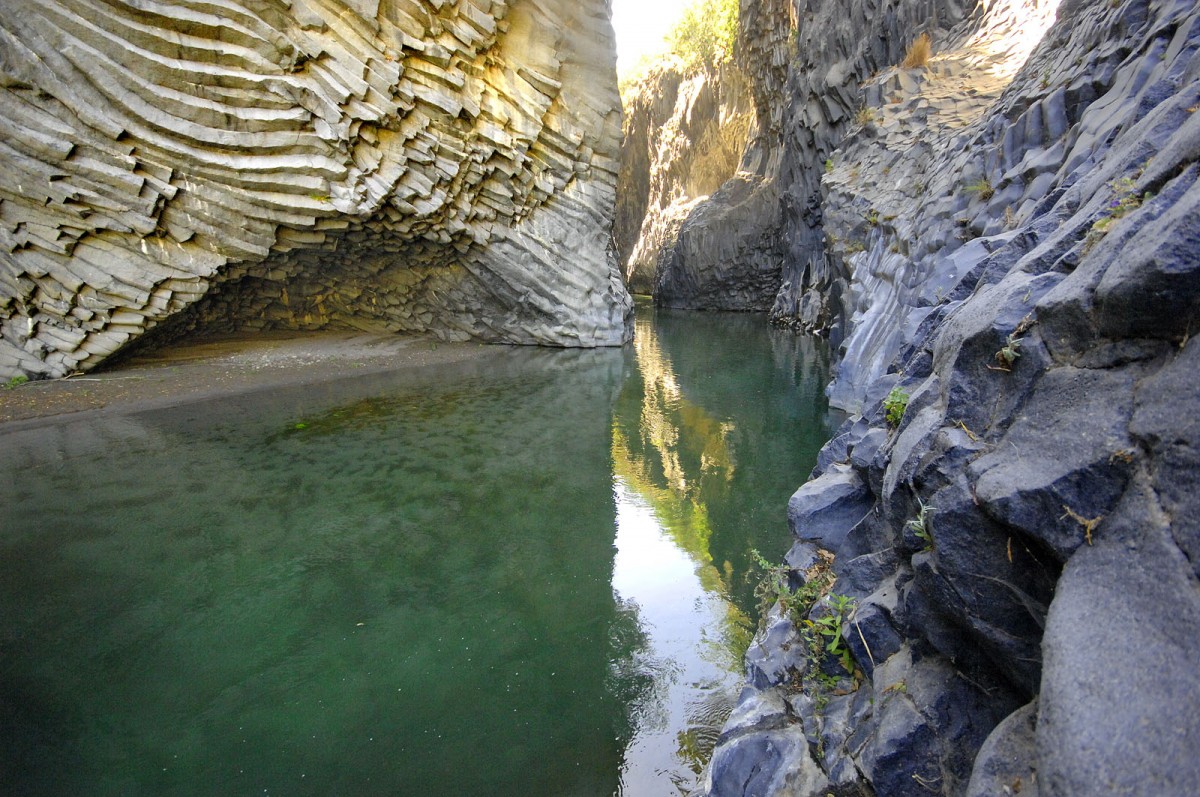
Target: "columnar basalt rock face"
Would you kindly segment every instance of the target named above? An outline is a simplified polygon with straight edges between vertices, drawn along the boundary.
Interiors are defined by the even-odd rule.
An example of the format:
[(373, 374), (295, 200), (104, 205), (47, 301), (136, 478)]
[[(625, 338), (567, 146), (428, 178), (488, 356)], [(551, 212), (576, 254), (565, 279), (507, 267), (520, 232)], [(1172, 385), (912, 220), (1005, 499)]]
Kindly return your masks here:
[(138, 2), (91, 0), (14, 0), (0, 24), (0, 375), (58, 376), (91, 367), (165, 320), (174, 335), (192, 330), (353, 328), (430, 332), (444, 338), (586, 346), (618, 344), (628, 337), (630, 303), (608, 241), (618, 160), (620, 114), (611, 24), (606, 0), (310, 0)]
[(824, 161), (851, 127), (861, 101), (860, 84), (869, 76), (901, 60), (910, 41), (921, 29), (960, 37), (967, 29), (968, 0), (907, 0), (885, 4), (869, 0), (835, 3), (805, 3), (792, 0), (754, 0), (741, 3), (738, 62), (750, 80), (757, 120), (742, 165), (742, 184), (714, 194), (710, 201), (698, 207), (681, 226), (675, 242), (667, 245), (659, 280), (664, 302), (678, 307), (709, 308), (730, 293), (747, 297), (742, 309), (769, 310), (775, 323), (830, 334), (834, 343), (840, 342), (844, 323), (839, 294), (847, 280), (825, 250), (821, 185)]
[[(794, 495), (787, 511), (797, 542), (786, 558), (801, 580), (832, 551), (833, 592), (853, 599), (839, 641), (853, 656), (855, 673), (844, 672), (809, 624), (838, 614), (828, 597), (798, 619), (776, 610), (747, 656), (748, 686), (715, 754), (708, 781), (710, 795), (993, 795), (1193, 794), (1200, 791), (1200, 765), (1188, 740), (1200, 736), (1200, 686), (1193, 667), (1200, 654), (1199, 426), (1200, 214), (1200, 5), (1194, 0), (1066, 4), (1026, 60), (1052, 7), (991, 2), (969, 15), (954, 36), (935, 37), (934, 56), (924, 68), (886, 68), (862, 85), (863, 112), (828, 158), (820, 207), (833, 289), (812, 297), (842, 317), (844, 338), (832, 400), (856, 413), (822, 452), (813, 478)], [(808, 743), (795, 756), (751, 756), (799, 729)], [(886, 397), (904, 406), (898, 423), (887, 420)]]
[[(706, 202), (729, 181), (742, 179), (737, 173), (755, 116), (747, 80), (738, 67), (730, 63), (689, 73), (678, 59), (667, 59), (627, 91), (615, 237), (627, 284), (632, 292), (664, 294), (656, 282), (660, 258), (676, 242), (681, 225), (693, 209)], [(716, 301), (739, 302), (734, 291), (726, 291)]]

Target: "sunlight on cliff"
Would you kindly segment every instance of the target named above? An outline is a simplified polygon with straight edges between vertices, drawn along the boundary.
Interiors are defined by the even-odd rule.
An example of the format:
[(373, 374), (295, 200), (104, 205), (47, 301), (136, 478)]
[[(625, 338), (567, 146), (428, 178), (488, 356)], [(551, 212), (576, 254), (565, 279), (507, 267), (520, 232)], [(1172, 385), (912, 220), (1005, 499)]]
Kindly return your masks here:
[(1060, 0), (1002, 0), (989, 9), (987, 21), (964, 45), (964, 49), (975, 52), (979, 57), (979, 66), (988, 76), (1000, 79), (1011, 80), (1021, 68), (1054, 21)]

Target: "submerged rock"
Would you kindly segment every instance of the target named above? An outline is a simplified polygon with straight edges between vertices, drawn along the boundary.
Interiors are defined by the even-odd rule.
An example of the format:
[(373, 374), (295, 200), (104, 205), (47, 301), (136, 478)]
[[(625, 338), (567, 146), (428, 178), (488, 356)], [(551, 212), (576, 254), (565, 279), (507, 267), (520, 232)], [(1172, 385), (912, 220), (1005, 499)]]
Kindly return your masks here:
[(79, 0), (17, 1), (0, 20), (0, 116), (5, 126), (0, 175), (0, 375), (58, 376), (92, 367), (166, 320), (163, 336), (205, 331), (323, 328), (428, 332), (443, 338), (585, 346), (619, 344), (628, 338), (631, 305), (609, 245), (620, 133), (613, 36), (607, 2), (469, 0), (453, 3), (395, 0), (349, 4), (339, 10), (318, 2), (194, 4), (176, 8), (144, 3), (107, 5), (103, 14)]

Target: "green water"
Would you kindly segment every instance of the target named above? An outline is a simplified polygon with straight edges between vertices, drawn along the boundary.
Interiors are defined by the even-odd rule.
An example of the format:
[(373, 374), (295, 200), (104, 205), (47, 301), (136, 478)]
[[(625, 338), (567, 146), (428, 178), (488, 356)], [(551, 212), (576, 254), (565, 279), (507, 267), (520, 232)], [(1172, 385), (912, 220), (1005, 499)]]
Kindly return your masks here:
[(483, 360), (132, 414), (69, 419), (0, 434), (0, 795), (673, 795), (691, 789), (735, 694), (754, 602), (747, 572), (750, 547), (779, 557), (788, 544), (784, 507), (830, 431), (825, 405), (826, 355), (819, 342), (768, 329), (760, 317), (658, 313), (640, 308), (637, 343), (622, 350), (572, 351), (498, 347)]

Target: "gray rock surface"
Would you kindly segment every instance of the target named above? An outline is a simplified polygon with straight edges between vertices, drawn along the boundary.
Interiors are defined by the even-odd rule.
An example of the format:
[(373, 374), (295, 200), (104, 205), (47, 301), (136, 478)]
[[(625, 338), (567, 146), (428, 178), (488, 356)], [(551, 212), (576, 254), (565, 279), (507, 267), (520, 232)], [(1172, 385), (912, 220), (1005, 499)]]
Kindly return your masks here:
[(275, 328), (429, 332), (442, 338), (585, 346), (619, 344), (628, 338), (629, 300), (609, 244), (621, 130), (608, 3), (555, 0), (384, 0), (364, 3), (266, 2), (92, 4), (84, 0), (12, 0), (0, 24), (0, 375), (56, 376), (90, 368), (166, 320), (162, 335)]
[[(1200, 637), (1200, 364), (1197, 235), (1200, 223), (1200, 3), (1072, 3), (1035, 9), (1053, 23), (1039, 41), (1015, 42), (1029, 9), (1002, 2), (936, 18), (933, 57), (925, 68), (884, 67), (872, 77), (856, 62), (863, 113), (831, 144), (819, 207), (827, 273), (787, 308), (819, 307), (842, 344), (832, 402), (857, 413), (819, 457), (817, 470), (788, 508), (796, 535), (819, 540), (835, 553), (833, 592), (856, 599), (842, 635), (855, 660), (855, 678), (812, 664), (786, 698), (833, 787), (875, 794), (1189, 795), (1200, 793), (1198, 641)], [(868, 51), (891, 42), (897, 16), (872, 7), (861, 32)], [(908, 394), (907, 408), (896, 426), (886, 421), (882, 400), (894, 386)], [(838, 517), (849, 484), (863, 513)], [(779, 3), (743, 3), (743, 14), (759, 19)], [(813, 73), (839, 77), (839, 59), (813, 63)], [(726, 727), (728, 739), (767, 730), (751, 723)], [(810, 10), (820, 20), (848, 5), (828, 3)], [(765, 635), (754, 655), (772, 661)]]
[[(727, 195), (719, 189), (737, 173), (754, 117), (747, 79), (735, 64), (705, 67), (690, 73), (679, 59), (667, 58), (626, 91), (623, 134), (614, 239), (627, 284), (634, 293), (657, 293), (656, 282), (660, 260), (674, 245), (683, 224), (693, 210), (704, 205), (711, 195)], [(717, 300), (730, 305), (736, 298), (718, 294)]]
[(1036, 738), (1037, 705), (1035, 701), (1014, 712), (996, 727), (978, 753), (965, 797), (990, 797), (1003, 794), (1023, 795), (1023, 797), (1038, 797), (1039, 789), (1036, 766), (1038, 752)]

